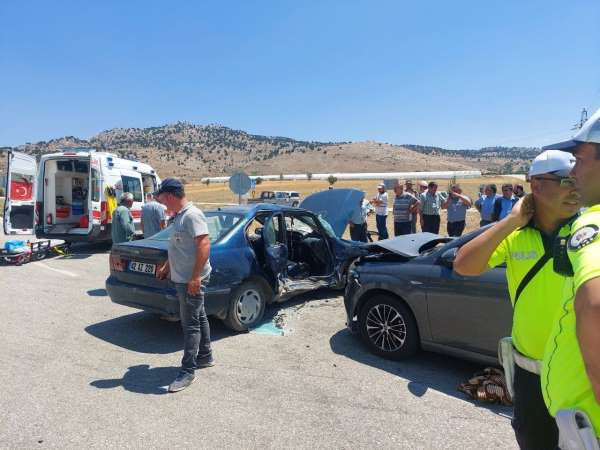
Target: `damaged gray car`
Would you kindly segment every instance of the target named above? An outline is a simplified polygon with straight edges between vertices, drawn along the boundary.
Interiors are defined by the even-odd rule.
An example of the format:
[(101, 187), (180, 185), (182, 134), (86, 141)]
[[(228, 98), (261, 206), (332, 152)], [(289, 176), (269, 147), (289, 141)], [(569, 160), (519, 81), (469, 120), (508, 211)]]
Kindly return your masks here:
[(413, 234), (371, 244), (370, 254), (357, 259), (350, 267), (344, 298), (348, 328), (360, 337), (371, 352), (389, 359), (402, 359), (412, 356), (420, 349), (443, 353), (488, 364), (497, 364), (497, 348), (499, 339), (510, 335), (512, 324), (512, 309), (507, 286), (504, 267), (494, 268), (477, 277), (465, 277), (454, 272), (452, 266), (458, 249), (486, 229), (482, 228), (457, 239), (449, 238), (429, 233)]

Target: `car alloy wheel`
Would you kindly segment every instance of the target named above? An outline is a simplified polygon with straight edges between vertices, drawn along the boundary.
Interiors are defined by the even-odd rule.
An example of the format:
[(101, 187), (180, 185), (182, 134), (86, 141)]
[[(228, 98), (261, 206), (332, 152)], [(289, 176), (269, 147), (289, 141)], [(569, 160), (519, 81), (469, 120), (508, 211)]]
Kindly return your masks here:
[(385, 352), (394, 352), (402, 348), (406, 340), (406, 324), (402, 315), (393, 306), (386, 304), (378, 304), (369, 309), (366, 319), (366, 329), (369, 340), (377, 347)]
[(387, 359), (398, 360), (407, 358), (415, 354), (419, 349), (420, 340), (418, 327), (414, 316), (410, 308), (403, 300), (392, 295), (378, 293), (365, 299), (365, 303), (360, 306), (358, 317), (358, 326), (361, 338), (371, 352)]
[(261, 294), (257, 290), (251, 289), (245, 289), (238, 298), (236, 306), (236, 312), (239, 322), (244, 325), (253, 324), (258, 316), (261, 312), (261, 304), (262, 306)]

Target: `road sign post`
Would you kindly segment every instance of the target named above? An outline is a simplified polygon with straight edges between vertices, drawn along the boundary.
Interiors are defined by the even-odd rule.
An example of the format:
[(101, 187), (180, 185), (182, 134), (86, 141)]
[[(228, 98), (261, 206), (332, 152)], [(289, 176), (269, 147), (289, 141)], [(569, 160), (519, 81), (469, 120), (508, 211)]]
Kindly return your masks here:
[(252, 185), (252, 181), (248, 175), (243, 172), (237, 172), (230, 177), (229, 182), (229, 187), (232, 192), (238, 195), (238, 203), (241, 204), (241, 197), (245, 194), (250, 190)]

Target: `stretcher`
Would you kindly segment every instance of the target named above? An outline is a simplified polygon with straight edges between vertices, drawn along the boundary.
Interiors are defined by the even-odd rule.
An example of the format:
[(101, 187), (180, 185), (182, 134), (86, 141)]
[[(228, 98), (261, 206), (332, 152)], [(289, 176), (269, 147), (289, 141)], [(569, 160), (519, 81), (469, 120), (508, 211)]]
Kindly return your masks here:
[(70, 244), (62, 240), (32, 240), (28, 241), (9, 241), (5, 242), (3, 248), (0, 249), (0, 262), (9, 265), (21, 265), (28, 262), (40, 260), (52, 255), (67, 255)]

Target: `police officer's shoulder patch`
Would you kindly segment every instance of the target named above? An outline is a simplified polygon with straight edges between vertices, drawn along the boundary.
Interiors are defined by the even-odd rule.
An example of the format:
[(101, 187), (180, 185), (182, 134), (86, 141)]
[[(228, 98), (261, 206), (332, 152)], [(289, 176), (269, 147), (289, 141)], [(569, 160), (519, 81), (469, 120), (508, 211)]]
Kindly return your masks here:
[(582, 227), (578, 229), (572, 234), (570, 239), (568, 243), (568, 249), (572, 251), (577, 251), (595, 241), (598, 236), (599, 232), (599, 227), (594, 224), (590, 224)]

